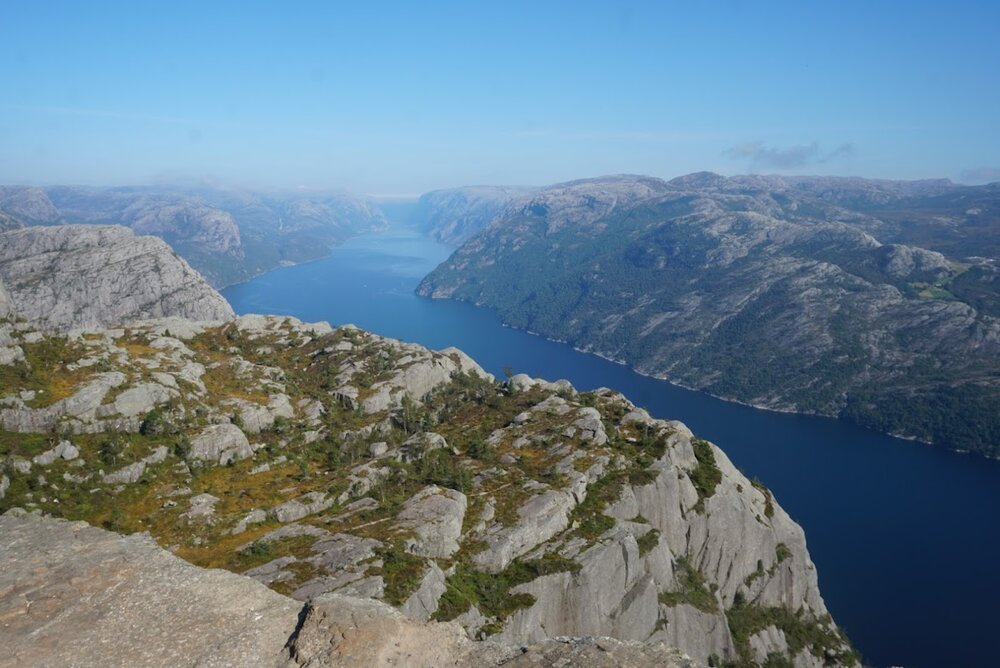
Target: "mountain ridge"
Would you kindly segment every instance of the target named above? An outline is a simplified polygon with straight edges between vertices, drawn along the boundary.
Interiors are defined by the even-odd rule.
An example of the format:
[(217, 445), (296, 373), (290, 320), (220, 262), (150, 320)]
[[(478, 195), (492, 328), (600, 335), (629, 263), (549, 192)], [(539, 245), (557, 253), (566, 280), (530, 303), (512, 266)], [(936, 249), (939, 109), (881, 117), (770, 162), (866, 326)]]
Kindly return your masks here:
[(879, 430), (995, 455), (1000, 444), (1000, 424), (990, 417), (1000, 405), (1000, 389), (991, 375), (999, 339), (997, 294), (1000, 214), (992, 187), (949, 186), (944, 182), (872, 182), (849, 178), (727, 177), (701, 173), (667, 182), (660, 180), (595, 179), (553, 186), (511, 204), (504, 215), (491, 220), (420, 284), (418, 295), (461, 299), (497, 309), (505, 322), (629, 363), (638, 370), (725, 398), (768, 408), (846, 417)]

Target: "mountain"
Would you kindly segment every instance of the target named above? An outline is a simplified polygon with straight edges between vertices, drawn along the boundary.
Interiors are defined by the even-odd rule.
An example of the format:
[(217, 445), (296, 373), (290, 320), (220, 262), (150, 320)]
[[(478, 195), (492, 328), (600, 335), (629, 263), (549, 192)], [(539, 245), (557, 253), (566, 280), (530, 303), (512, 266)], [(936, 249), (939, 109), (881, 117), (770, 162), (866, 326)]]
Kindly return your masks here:
[(0, 186), (0, 215), (10, 215), (29, 225), (52, 225), (68, 223), (111, 224), (125, 225), (138, 233), (160, 236), (216, 287), (239, 282), (281, 265), (317, 259), (329, 253), (332, 247), (357, 234), (383, 228), (386, 224), (384, 216), (372, 202), (345, 194), (299, 193), (260, 193), (236, 189), (157, 187), (100, 188), (59, 186), (45, 187)]
[(22, 222), (13, 216), (0, 212), (0, 232), (11, 231), (9, 230), (19, 229), (25, 225)]
[(646, 177), (620, 176), (558, 184), (517, 200), (426, 278), (417, 291), (422, 295), (465, 300), (496, 309), (506, 322), (630, 364), (638, 370), (723, 397), (771, 409), (839, 416), (879, 430), (994, 456), (1000, 455), (1000, 320), (997, 259), (1000, 255), (1000, 186), (966, 187), (944, 181), (896, 182), (832, 177), (722, 176), (703, 172), (668, 181)]
[[(541, 644), (535, 659), (568, 662), (604, 651), (644, 666), (666, 658), (661, 642), (710, 665), (856, 666), (856, 658), (825, 608), (803, 533), (767, 490), (742, 475), (721, 452), (679, 423), (654, 419), (611, 389), (580, 393), (564, 381), (551, 383), (519, 375), (499, 383), (455, 348), (436, 352), (358, 330), (271, 316), (246, 316), (224, 323), (196, 323), (178, 318), (57, 334), (26, 321), (0, 323), (0, 337), (9, 352), (0, 368), (0, 512), (13, 508), (85, 522), (123, 533), (146, 533), (161, 546), (197, 566), (227, 569), (256, 580), (288, 598), (279, 599), (215, 573), (186, 576), (178, 563), (139, 538), (125, 541), (68, 523), (32, 532), (14, 520), (0, 522), (4, 535), (28, 536), (0, 546), (0, 603), (12, 610), (41, 595), (52, 605), (14, 619), (17, 628), (47, 638), (46, 645), (0, 642), (27, 654), (75, 644), (72, 625), (95, 616), (98, 636), (80, 639), (82, 657), (141, 645), (159, 652), (263, 652), (288, 632), (295, 601), (308, 602), (297, 643), (303, 654), (336, 649), (340, 637), (382, 638), (431, 632), (404, 620), (450, 622), (431, 647), (460, 631), (492, 642), (472, 648), (475, 663), (491, 648)], [(61, 585), (91, 571), (84, 599)], [(128, 627), (127, 641), (102, 650), (98, 642)], [(552, 641), (559, 637), (610, 636), (622, 643), (598, 641)], [(56, 597), (69, 601), (67, 614), (49, 618)], [(264, 611), (245, 630), (247, 610), (230, 599)], [(374, 620), (366, 633), (337, 627)], [(329, 633), (304, 644), (315, 624)], [(109, 611), (130, 609), (127, 622)], [(153, 590), (155, 610), (142, 592)], [(92, 561), (93, 544), (105, 561)]]
[(0, 287), (11, 310), (21, 317), (48, 327), (63, 329), (78, 327), (112, 326), (135, 320), (173, 316), (198, 320), (219, 321), (232, 319), (234, 315), (228, 303), (161, 239), (148, 236), (135, 236), (131, 230), (118, 226), (86, 225), (64, 225), (56, 227), (31, 227), (0, 233)]
[(460, 188), (439, 190), (426, 193), (419, 198), (415, 211), (411, 214), (413, 222), (421, 229), (443, 243), (458, 245), (477, 233), (496, 217), (500, 215), (511, 202), (535, 191), (531, 188), (517, 187), (473, 186)]

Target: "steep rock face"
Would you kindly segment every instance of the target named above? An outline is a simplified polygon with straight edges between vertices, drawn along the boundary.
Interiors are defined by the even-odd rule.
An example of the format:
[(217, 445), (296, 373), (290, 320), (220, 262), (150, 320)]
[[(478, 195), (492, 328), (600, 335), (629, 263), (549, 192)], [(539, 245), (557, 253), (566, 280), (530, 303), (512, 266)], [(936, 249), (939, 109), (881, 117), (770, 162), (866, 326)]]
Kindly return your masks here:
[(18, 315), (49, 327), (60, 328), (112, 325), (142, 319), (176, 316), (197, 320), (214, 321), (230, 319), (234, 316), (228, 303), (162, 241), (152, 237), (135, 237), (130, 230), (121, 227), (71, 225), (54, 227), (32, 227), (0, 234), (0, 275)]
[(676, 651), (661, 645), (628, 644), (608, 638), (566, 639), (522, 648), (469, 641), (459, 625), (415, 623), (383, 603), (333, 594), (322, 596), (305, 605), (276, 593), (249, 578), (216, 570), (203, 570), (174, 557), (144, 536), (123, 537), (79, 523), (30, 516), (21, 512), (0, 516), (0, 612), (0, 666), (48, 666), (52, 668), (87, 665), (168, 666), (344, 667), (367, 666), (453, 666), (465, 668), (490, 665), (611, 667), (628, 664), (637, 668), (696, 668)]
[(1000, 366), (1000, 277), (995, 266), (1000, 256), (1000, 190), (994, 186), (967, 188), (944, 182), (888, 182), (853, 179), (694, 174), (669, 181), (640, 177), (613, 177), (555, 185), (510, 205), (425, 279), (417, 291), (426, 296), (460, 299), (496, 308), (507, 322), (631, 364), (639, 371), (761, 407), (842, 416), (881, 430), (990, 454), (1000, 453)]

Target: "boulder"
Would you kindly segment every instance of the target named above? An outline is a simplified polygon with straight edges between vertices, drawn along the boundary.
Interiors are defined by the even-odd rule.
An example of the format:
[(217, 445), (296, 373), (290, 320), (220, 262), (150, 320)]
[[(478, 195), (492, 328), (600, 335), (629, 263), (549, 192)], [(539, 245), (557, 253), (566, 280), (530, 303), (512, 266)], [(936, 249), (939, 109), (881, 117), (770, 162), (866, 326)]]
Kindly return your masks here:
[(46, 466), (52, 463), (57, 459), (61, 458), (68, 461), (75, 459), (79, 456), (79, 449), (67, 440), (62, 440), (54, 447), (34, 457), (32, 460), (35, 464)]
[(432, 485), (425, 488), (406, 501), (397, 517), (397, 526), (404, 530), (413, 532), (416, 536), (405, 540), (407, 551), (420, 556), (434, 558), (449, 558), (458, 550), (467, 503), (466, 496), (460, 492)]
[(137, 482), (146, 470), (146, 462), (140, 461), (126, 466), (111, 473), (103, 475), (101, 479), (104, 484), (129, 484)]
[(253, 451), (245, 434), (235, 425), (227, 423), (206, 427), (199, 435), (192, 439), (189, 455), (191, 459), (214, 462), (223, 465), (233, 461), (238, 461), (253, 455)]
[(322, 492), (310, 492), (295, 499), (286, 502), (274, 508), (271, 512), (277, 521), (284, 523), (294, 522), (307, 516), (325, 510), (334, 504), (335, 499)]

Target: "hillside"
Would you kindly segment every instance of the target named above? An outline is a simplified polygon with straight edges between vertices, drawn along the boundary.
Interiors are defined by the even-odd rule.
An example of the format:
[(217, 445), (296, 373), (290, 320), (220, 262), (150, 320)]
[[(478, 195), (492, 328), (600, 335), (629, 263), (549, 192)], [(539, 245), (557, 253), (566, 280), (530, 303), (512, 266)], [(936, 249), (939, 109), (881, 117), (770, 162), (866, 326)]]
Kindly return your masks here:
[(723, 397), (772, 409), (840, 416), (876, 429), (993, 456), (1000, 455), (1000, 323), (997, 319), (997, 186), (967, 187), (944, 181), (899, 182), (817, 177), (720, 176), (701, 172), (669, 181), (642, 177), (620, 176), (557, 185), (518, 199), (422, 282), (418, 293), (431, 297), (460, 299), (496, 309), (506, 322), (630, 364), (638, 370)]
[(523, 187), (507, 187), (476, 186), (432, 191), (421, 196), (411, 217), (413, 223), (420, 229), (445, 244), (458, 245), (479, 232), (493, 219), (503, 214), (507, 206), (518, 199), (531, 193), (534, 189)]
[(434, 352), (355, 329), (275, 317), (245, 316), (227, 324), (200, 324), (178, 319), (57, 336), (24, 322), (5, 322), (0, 331), (15, 360), (0, 367), (0, 454), (0, 510), (17, 507), (130, 533), (147, 532), (162, 546), (193, 564), (244, 573), (291, 599), (316, 601), (329, 594), (379, 599), (418, 621), (455, 621), (473, 638), (528, 645), (556, 636), (605, 636), (677, 647), (704, 664), (746, 666), (792, 660), (799, 666), (851, 665), (855, 659), (824, 607), (802, 532), (766, 490), (744, 477), (716, 447), (692, 435), (681, 423), (653, 419), (611, 389), (579, 394), (565, 382), (549, 383), (518, 375), (500, 384), (456, 349)]
[(140, 234), (157, 236), (165, 240), (215, 287), (237, 283), (281, 265), (317, 259), (328, 254), (334, 246), (357, 234), (383, 228), (387, 222), (377, 207), (366, 200), (345, 194), (313, 193), (266, 193), (243, 190), (202, 187), (185, 188), (164, 186), (104, 188), (61, 186), (44, 187), (0, 186), (0, 230), (4, 229), (6, 215), (30, 225), (52, 225), (74, 223), (125, 225)]

